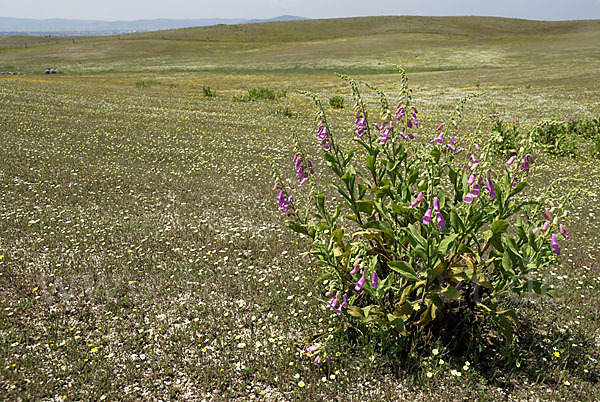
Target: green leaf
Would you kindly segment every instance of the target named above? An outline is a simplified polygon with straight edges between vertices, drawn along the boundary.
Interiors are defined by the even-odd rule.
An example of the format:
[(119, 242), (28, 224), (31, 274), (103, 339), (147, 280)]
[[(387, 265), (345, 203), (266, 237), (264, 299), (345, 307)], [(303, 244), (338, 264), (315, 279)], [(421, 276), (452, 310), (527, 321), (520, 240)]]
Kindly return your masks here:
[(455, 300), (459, 300), (460, 296), (456, 288), (452, 286), (449, 286), (439, 294), (447, 298)]
[(504, 220), (497, 220), (491, 224), (491, 229), (494, 235), (500, 235), (506, 232), (509, 226), (508, 222)]
[(370, 155), (366, 158), (366, 162), (365, 164), (366, 168), (373, 172), (375, 171), (375, 167), (376, 157), (375, 155)]
[(458, 215), (456, 211), (453, 210), (451, 213), (450, 220), (451, 225), (453, 229), (457, 232), (465, 231), (465, 227), (463, 222), (459, 215)]
[(518, 293), (526, 293), (530, 292), (541, 295), (547, 295), (551, 297), (556, 297), (556, 292), (547, 285), (540, 281), (536, 280), (528, 280), (523, 283), (517, 287), (513, 288), (513, 292)]
[(285, 225), (295, 232), (302, 234), (308, 235), (308, 233), (307, 229), (303, 226), (293, 221), (289, 220), (285, 222)]
[(342, 172), (339, 167), (335, 158), (331, 153), (325, 152), (323, 154), (324, 158), (326, 161), (329, 168), (336, 173), (336, 175), (340, 177), (342, 176)]
[(509, 252), (505, 250), (503, 254), (502, 261), (502, 266), (505, 271), (505, 272), (509, 273), (513, 276), (517, 275), (516, 274), (514, 268), (514, 264), (511, 257)]
[(423, 237), (412, 224), (406, 227), (408, 231), (409, 239), (414, 248), (415, 245), (419, 245), (423, 247), (424, 247), (427, 242), (426, 241)]
[(407, 263), (403, 261), (398, 260), (396, 261), (392, 261), (387, 264), (393, 270), (398, 273), (411, 282), (415, 282), (420, 280), (420, 278), (414, 269)]
[(369, 216), (373, 213), (374, 205), (373, 201), (369, 200), (360, 200), (356, 201), (356, 207), (358, 211), (366, 214)]
[(358, 198), (361, 199), (363, 198), (365, 194), (369, 187), (361, 183), (359, 183), (358, 186)]
[(438, 249), (441, 254), (445, 254), (451, 247), (450, 247), (454, 241), (455, 241), (458, 236), (458, 234), (451, 234), (447, 236), (440, 242)]

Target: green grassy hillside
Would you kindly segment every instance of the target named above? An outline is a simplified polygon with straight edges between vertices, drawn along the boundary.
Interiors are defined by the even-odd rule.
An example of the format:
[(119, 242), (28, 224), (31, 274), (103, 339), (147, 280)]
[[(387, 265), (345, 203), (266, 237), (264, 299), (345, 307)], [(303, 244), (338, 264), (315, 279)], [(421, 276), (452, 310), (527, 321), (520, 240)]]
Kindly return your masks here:
[(596, 62), (600, 59), (600, 20), (548, 22), (478, 17), (370, 17), (342, 19), (297, 21), (241, 25), (204, 27), (106, 37), (51, 38), (11, 37), (0, 38), (0, 70), (15, 69), (27, 72), (39, 72), (50, 65), (69, 73), (180, 71), (259, 72), (296, 72), (307, 73), (339, 71), (369, 73), (385, 73), (393, 63), (401, 64), (410, 71), (433, 71), (530, 66), (567, 65)]

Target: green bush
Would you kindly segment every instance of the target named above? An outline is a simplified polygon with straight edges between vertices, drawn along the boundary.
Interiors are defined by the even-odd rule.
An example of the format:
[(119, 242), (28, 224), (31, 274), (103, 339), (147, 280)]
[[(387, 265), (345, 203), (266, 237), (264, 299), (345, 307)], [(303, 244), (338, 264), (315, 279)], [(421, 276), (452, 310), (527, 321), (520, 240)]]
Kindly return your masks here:
[(344, 98), (341, 96), (333, 96), (328, 99), (329, 101), (329, 106), (335, 109), (343, 109), (344, 107)]
[[(287, 217), (286, 226), (312, 241), (311, 253), (321, 274), (316, 284), (330, 310), (339, 316), (337, 333), (353, 328), (360, 334), (378, 337), (382, 346), (399, 351), (411, 350), (431, 337), (462, 351), (466, 344), (487, 342), (490, 330), (510, 344), (518, 318), (515, 310), (503, 306), (502, 300), (510, 295), (521, 296), (530, 293), (553, 296), (554, 291), (535, 277), (553, 264), (559, 264), (557, 257), (562, 251), (556, 235), (567, 237), (562, 221), (566, 214), (562, 203), (572, 195), (564, 193), (558, 206), (546, 205), (550, 192), (560, 193), (556, 182), (543, 194), (527, 195), (528, 181), (534, 161), (532, 155), (522, 151), (497, 165), (491, 159), (494, 144), (464, 144), (464, 150), (450, 133), (458, 131), (460, 115), (469, 96), (463, 98), (446, 123), (440, 124), (435, 137), (422, 146), (414, 138), (420, 122), (403, 69), (401, 75), (401, 90), (396, 109), (391, 108), (384, 93), (372, 85), (366, 85), (379, 95), (383, 119), (374, 124), (368, 118), (378, 113), (368, 113), (357, 84), (349, 77), (341, 76), (351, 87), (355, 103), (354, 148), (344, 149), (329, 123), (320, 99), (316, 95), (306, 92), (317, 105), (317, 137), (325, 161), (335, 180), (327, 187), (335, 189), (342, 199), (337, 201), (318, 185), (312, 163), (294, 131), (294, 167), (299, 187), (290, 186), (273, 167), (277, 200), (281, 213)], [(318, 364), (336, 339), (326, 331), (315, 338), (304, 350)]]
[(509, 123), (504, 122), (501, 117), (495, 116), (495, 114), (491, 114), (492, 118), (492, 124), (490, 137), (490, 141), (493, 147), (496, 152), (505, 155), (512, 155), (516, 154), (521, 146), (523, 146), (526, 139), (527, 138), (520, 133), (520, 128), (519, 124), (515, 122)]
[(203, 96), (208, 97), (213, 97), (216, 95), (214, 91), (209, 87), (203, 86), (202, 88)]

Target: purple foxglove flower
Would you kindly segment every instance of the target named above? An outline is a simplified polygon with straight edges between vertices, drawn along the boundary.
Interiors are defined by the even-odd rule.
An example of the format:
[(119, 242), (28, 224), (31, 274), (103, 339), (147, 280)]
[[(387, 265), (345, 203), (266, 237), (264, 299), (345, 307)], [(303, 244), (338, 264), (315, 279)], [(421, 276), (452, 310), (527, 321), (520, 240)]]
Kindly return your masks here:
[(545, 221), (541, 228), (541, 230), (545, 232), (546, 231), (547, 231), (550, 225), (550, 222), (549, 221)]
[(378, 277), (376, 272), (373, 272), (371, 279), (371, 284), (373, 289), (376, 289), (378, 286)]
[(496, 199), (495, 189), (490, 179), (487, 179), (486, 182), (486, 186), (490, 197), (494, 199)]
[(544, 212), (545, 213), (543, 213), (546, 218), (546, 219), (550, 220), (551, 219), (551, 215), (549, 210), (547, 207)]
[(444, 125), (444, 123), (442, 123), (438, 126), (437, 131), (441, 131), (443, 129)]
[(357, 263), (350, 272), (350, 274), (357, 274), (360, 268), (360, 263)]
[(389, 136), (390, 129), (389, 128), (385, 128), (380, 134), (380, 142), (382, 145), (384, 144), (390, 139)]
[(470, 154), (469, 156), (470, 160), (474, 163), (478, 163), (479, 161), (475, 156), (474, 154)]
[(433, 144), (434, 142), (441, 145), (443, 142), (444, 134), (442, 131), (438, 136), (430, 141), (429, 140), (429, 144)]
[(432, 209), (430, 208), (428, 208), (422, 219), (423, 223), (426, 225), (428, 225), (432, 220)]
[(309, 159), (307, 163), (307, 168), (309, 169), (311, 174), (314, 174), (314, 170), (312, 162)]
[(413, 122), (410, 120), (407, 121), (407, 126), (408, 128), (412, 128), (413, 126)]
[(401, 132), (399, 132), (399, 134), (404, 140), (408, 140), (408, 138), (405, 133)]
[(291, 196), (290, 196), (286, 199), (283, 191), (280, 191), (277, 198), (278, 205), (280, 209), (282, 214), (285, 214), (289, 209), (291, 201)]
[(560, 246), (559, 246), (556, 235), (554, 234), (552, 234), (551, 242), (551, 246), (556, 255), (559, 256), (561, 252)]
[(468, 204), (472, 204), (473, 200), (473, 197), (471, 193), (469, 193), (463, 198), (463, 202), (467, 203)]
[(470, 186), (474, 184), (472, 183), (474, 183), (476, 179), (476, 175), (475, 174), (471, 174), (467, 182), (467, 184)]
[(440, 205), (438, 197), (435, 197), (433, 201), (433, 208), (435, 212), (440, 212)]
[(512, 189), (514, 189), (517, 185), (519, 181), (518, 178), (515, 177), (512, 184)]
[(520, 170), (524, 172), (525, 172), (529, 171), (530, 167), (529, 163), (530, 162), (526, 161), (525, 162), (521, 164)]
[(314, 366), (318, 366), (320, 364), (321, 358), (320, 356), (316, 356), (316, 357), (313, 363)]
[(382, 131), (385, 127), (387, 122), (383, 121), (381, 125), (375, 124), (375, 126), (378, 131)]
[(307, 346), (304, 350), (305, 354), (310, 354), (316, 351), (318, 349), (313, 345), (309, 345), (311, 346)]
[(477, 144), (474, 145), (474, 146), (477, 151), (481, 150), (480, 149), (480, 146)]
[(538, 233), (540, 229), (541, 228), (537, 227), (533, 229), (532, 232), (534, 235)]
[(367, 269), (365, 268), (361, 277), (358, 281), (355, 286), (355, 290), (358, 291), (360, 291), (363, 287), (366, 281), (366, 279)]
[(342, 302), (341, 306), (343, 306), (343, 308), (347, 307), (348, 305), (348, 298), (347, 294), (344, 294), (343, 299), (342, 297)]
[(439, 212), (437, 212), (436, 215), (437, 219), (437, 223), (441, 230), (446, 228), (446, 222), (443, 217), (441, 213)]
[(332, 288), (324, 295), (327, 297), (331, 296), (333, 293), (334, 289)]
[(333, 311), (336, 307), (338, 301), (336, 297), (332, 297), (329, 302), (328, 304), (331, 311)]
[(454, 138), (451, 136), (449, 137), (451, 144), (452, 142), (452, 145), (456, 146), (456, 142)]
[(512, 165), (516, 158), (516, 157), (514, 154), (513, 156), (509, 158), (509, 160), (504, 164), (508, 167)]
[(411, 201), (410, 207), (413, 208), (419, 204), (422, 200), (424, 196), (424, 193), (421, 191), (417, 196), (415, 200), (412, 203)]
[(327, 354), (326, 358), (329, 364), (332, 364), (333, 362), (330, 356), (328, 355)]
[(560, 232), (567, 241), (569, 238), (569, 236), (563, 224), (560, 224), (559, 229)]
[(471, 194), (475, 197), (479, 197), (480, 193), (480, 186), (479, 184), (475, 184), (472, 190), (471, 189)]

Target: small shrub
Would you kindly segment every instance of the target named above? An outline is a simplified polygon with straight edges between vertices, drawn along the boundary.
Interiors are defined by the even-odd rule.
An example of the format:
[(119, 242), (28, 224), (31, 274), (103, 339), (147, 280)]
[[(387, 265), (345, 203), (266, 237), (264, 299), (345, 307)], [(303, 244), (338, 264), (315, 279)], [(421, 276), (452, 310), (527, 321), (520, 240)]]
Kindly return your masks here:
[(161, 85), (161, 83), (157, 81), (153, 80), (149, 80), (145, 81), (137, 81), (135, 85), (139, 88), (151, 87), (152, 86)]
[(344, 107), (344, 98), (341, 96), (333, 96), (328, 99), (329, 101), (329, 106), (335, 109), (343, 109)]
[(291, 118), (295, 116), (294, 114), (288, 106), (285, 106), (285, 107), (279, 110), (276, 110), (275, 113), (277, 115), (288, 118)]
[(530, 134), (530, 138), (543, 150), (551, 154), (559, 156), (570, 156), (574, 157), (576, 154), (577, 135), (569, 133), (568, 126), (565, 121), (559, 121), (545, 120), (537, 123), (533, 128)]
[(280, 91), (275, 91), (268, 87), (256, 87), (248, 90), (248, 96), (249, 100), (274, 100), (280, 98), (286, 97), (286, 90)]
[(215, 93), (210, 87), (203, 86), (202, 89), (203, 96), (208, 97), (215, 97), (216, 94)]
[(490, 141), (494, 150), (498, 153), (505, 155), (512, 155), (517, 154), (519, 148), (523, 145), (527, 138), (521, 135), (518, 122), (506, 123), (499, 117), (492, 114), (492, 124), (490, 137)]

